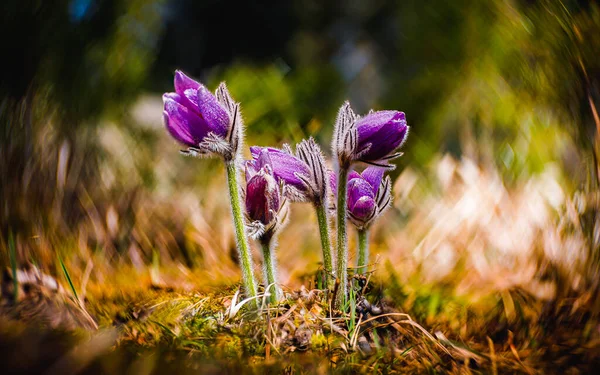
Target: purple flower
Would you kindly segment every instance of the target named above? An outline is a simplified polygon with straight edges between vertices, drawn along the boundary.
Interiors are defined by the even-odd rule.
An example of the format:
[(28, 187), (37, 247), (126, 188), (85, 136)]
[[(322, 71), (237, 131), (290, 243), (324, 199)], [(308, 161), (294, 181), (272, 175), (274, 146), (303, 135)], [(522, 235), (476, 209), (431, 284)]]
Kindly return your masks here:
[(246, 192), (246, 197), (245, 201), (247, 214), (251, 221), (257, 221), (266, 226), (272, 223), (277, 217), (281, 204), (279, 187), (268, 164), (262, 168), (247, 181)]
[(286, 185), (286, 192), (293, 192), (290, 197), (294, 200), (303, 200), (303, 196), (307, 194), (310, 187), (307, 183), (307, 179), (309, 179), (310, 173), (309, 166), (298, 158), (289, 152), (269, 147), (264, 147), (252, 146), (250, 149), (253, 159), (246, 162), (247, 172), (256, 173), (267, 164), (270, 164), (275, 178), (278, 182), (282, 182)]
[(387, 110), (383, 111), (372, 112), (361, 118), (356, 123), (358, 137), (357, 154), (359, 159), (365, 161), (371, 161), (388, 160), (398, 155), (393, 152), (402, 145), (407, 136), (409, 127), (408, 128), (404, 112)]
[[(383, 179), (385, 168), (373, 166), (369, 166), (360, 174), (355, 171), (351, 171), (348, 176), (347, 195), (347, 214), (349, 219), (359, 228), (364, 228), (371, 224), (374, 219), (380, 216), (383, 212), (391, 203), (391, 182), (389, 176)], [(332, 187), (332, 191), (337, 191), (337, 186), (336, 175), (330, 172), (330, 183)]]
[(190, 147), (199, 147), (200, 143), (211, 133), (222, 138), (226, 137), (231, 123), (229, 112), (206, 87), (190, 78), (180, 71), (176, 71), (174, 82), (175, 92), (167, 93), (163, 95), (164, 108), (163, 117), (165, 125), (170, 134), (179, 142)]

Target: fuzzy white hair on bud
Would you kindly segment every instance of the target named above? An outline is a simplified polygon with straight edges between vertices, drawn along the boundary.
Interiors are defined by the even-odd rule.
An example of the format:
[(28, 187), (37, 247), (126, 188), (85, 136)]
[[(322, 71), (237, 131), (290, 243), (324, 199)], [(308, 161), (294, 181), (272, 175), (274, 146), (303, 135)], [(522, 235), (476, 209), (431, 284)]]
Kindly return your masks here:
[(351, 162), (355, 156), (356, 150), (358, 143), (358, 135), (356, 127), (356, 122), (360, 117), (354, 113), (348, 101), (346, 101), (339, 109), (335, 125), (332, 146), (332, 151), (340, 163), (346, 164)]
[(225, 156), (232, 153), (230, 144), (226, 140), (212, 132), (210, 132), (202, 141), (199, 145), (198, 149), (205, 154), (217, 154)]
[[(310, 200), (305, 193), (301, 191), (297, 188), (291, 185), (285, 184), (282, 191), (282, 195), (286, 198), (293, 202), (306, 202)], [(306, 184), (304, 175), (302, 174), (295, 173), (295, 176), (302, 180)]]
[(293, 152), (291, 146), (289, 144), (285, 143), (282, 147), (282, 151), (290, 155), (293, 155)]
[(258, 220), (254, 221), (248, 221), (247, 219), (246, 227), (246, 231), (249, 236), (253, 239), (257, 239), (261, 237), (266, 231), (266, 226)]
[(229, 131), (226, 137), (226, 140), (229, 145), (229, 154), (224, 154), (225, 159), (234, 159), (239, 153), (240, 146), (243, 142), (244, 132), (244, 126), (241, 114), (240, 104), (234, 101), (229, 92), (225, 83), (226, 82), (221, 82), (215, 92), (215, 96), (217, 100), (225, 109), (229, 113), (230, 122)]
[(308, 179), (300, 175), (296, 176), (302, 180), (313, 194), (312, 200), (316, 203), (321, 203), (326, 199), (327, 191), (327, 175), (324, 156), (319, 146), (311, 136), (308, 140), (304, 140), (296, 146), (296, 157), (308, 165), (310, 175)]
[(383, 214), (387, 209), (391, 207), (393, 198), (392, 199), (391, 187), (392, 185), (390, 176), (388, 175), (382, 181), (377, 192), (376, 198), (375, 198), (377, 206), (377, 217)]

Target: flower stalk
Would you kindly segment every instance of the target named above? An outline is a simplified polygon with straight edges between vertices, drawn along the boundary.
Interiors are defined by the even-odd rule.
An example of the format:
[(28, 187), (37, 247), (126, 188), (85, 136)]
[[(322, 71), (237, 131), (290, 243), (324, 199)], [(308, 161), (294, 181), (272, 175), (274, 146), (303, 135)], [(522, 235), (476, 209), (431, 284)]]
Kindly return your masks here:
[(264, 292), (268, 292), (270, 295), (269, 300), (271, 304), (275, 305), (278, 301), (280, 293), (277, 284), (276, 266), (276, 262), (274, 252), (273, 240), (271, 235), (264, 235), (260, 240), (261, 245), (264, 259), (264, 265), (263, 270), (264, 274), (264, 278), (266, 281), (266, 286), (268, 289)]
[(358, 229), (358, 248), (357, 273), (363, 274), (367, 271), (367, 267), (369, 256), (369, 249), (368, 232), (368, 228)]
[(347, 165), (341, 165), (338, 172), (337, 195), (337, 272), (336, 276), (339, 281), (339, 286), (336, 298), (336, 306), (341, 307), (344, 305), (347, 294), (347, 264), (348, 260), (347, 237), (346, 219), (347, 213), (347, 179), (350, 167)]
[[(213, 95), (205, 86), (189, 77), (180, 71), (176, 71), (174, 82), (175, 91), (163, 94), (163, 101), (164, 105), (163, 116), (164, 125), (173, 138), (183, 145), (187, 146), (187, 150), (182, 150), (181, 154), (198, 157), (220, 157), (224, 162), (226, 167), (229, 192), (232, 214), (236, 237), (236, 241), (242, 273), (244, 287), (248, 298), (255, 297), (257, 293), (250, 253), (246, 234), (239, 188), (237, 163), (240, 156), (240, 146), (243, 142), (243, 124), (239, 106), (230, 95), (225, 84), (221, 83)], [(254, 307), (258, 306), (254, 298)]]
[(324, 204), (316, 204), (314, 205), (317, 216), (320, 234), (323, 256), (323, 265), (325, 272), (325, 288), (328, 289), (330, 284), (330, 278), (333, 273), (332, 253), (328, 220), (326, 210)]
[[(225, 163), (226, 165), (228, 185), (230, 198), (233, 221), (235, 229), (236, 241), (242, 274), (243, 282), (247, 297), (255, 297), (257, 294), (256, 283), (253, 272), (252, 261), (247, 238), (245, 233), (245, 229), (239, 188), (238, 179), (238, 170), (235, 161), (230, 161)], [(254, 307), (258, 307), (256, 300), (253, 300)]]
[(326, 289), (329, 285), (329, 279), (333, 272), (332, 251), (329, 232), (327, 209), (327, 194), (328, 190), (326, 165), (325, 159), (319, 146), (312, 137), (296, 145), (296, 152), (294, 153), (289, 145), (284, 145), (283, 149), (254, 147), (250, 148), (254, 160), (247, 162), (247, 169), (252, 175), (265, 165), (269, 164), (274, 178), (283, 185), (282, 195), (291, 202), (311, 202), (315, 208), (317, 215), (323, 255), (323, 263), (326, 275), (325, 279)]

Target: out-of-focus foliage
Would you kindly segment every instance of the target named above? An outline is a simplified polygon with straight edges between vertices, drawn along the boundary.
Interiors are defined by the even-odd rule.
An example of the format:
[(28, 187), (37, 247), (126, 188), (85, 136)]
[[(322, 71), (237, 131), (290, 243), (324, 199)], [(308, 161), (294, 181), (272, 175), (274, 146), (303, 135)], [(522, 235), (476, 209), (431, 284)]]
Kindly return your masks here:
[[(284, 142), (294, 143), (313, 134), (327, 153), (337, 109), (347, 98), (361, 114), (373, 108), (404, 110), (412, 131), (393, 177), (398, 177), (409, 165), (423, 191), (417, 200), (440, 196), (439, 186), (429, 173), (443, 154), (470, 160), (481, 169), (497, 177), (512, 197), (549, 170), (566, 196), (595, 177), (592, 147), (597, 128), (592, 109), (598, 101), (600, 7), (592, 1), (441, 1), (369, 2), (341, 1), (337, 4), (308, 0), (252, 6), (242, 1), (222, 2), (112, 0), (108, 1), (76, 0), (55, 3), (6, 1), (2, 6), (2, 31), (8, 64), (0, 82), (0, 121), (2, 125), (0, 156), (1, 232), (3, 246), (9, 230), (16, 234), (21, 262), (38, 258), (51, 263), (55, 244), (76, 243), (80, 254), (103, 254), (141, 268), (158, 254), (162, 261), (213, 271), (219, 277), (235, 277), (234, 248), (226, 202), (221, 191), (223, 172), (218, 161), (184, 159), (161, 125), (161, 92), (172, 90), (173, 69), (180, 68), (214, 89), (220, 80), (226, 81), (234, 98), (241, 102), (246, 125), (247, 144), (280, 146)], [(299, 205), (292, 210), (292, 222), (281, 239), (304, 238), (297, 251), (303, 260), (290, 257), (290, 269), (283, 264), (282, 278), (293, 280), (318, 261), (318, 238), (304, 233), (316, 232), (310, 210)], [(400, 234), (418, 212), (399, 206), (389, 214), (390, 227)], [(73, 261), (85, 268), (85, 255)], [(549, 216), (561, 215), (558, 208)]]
[(43, 92), (45, 96), (40, 99), (50, 105), (69, 122), (69, 129), (92, 116), (98, 116), (107, 107), (120, 109), (134, 98), (146, 78), (156, 52), (156, 45), (161, 29), (161, 1), (141, 1), (135, 0), (109, 1), (78, 0), (51, 2), (29, 1), (3, 1), (1, 12), (2, 16), (1, 31), (5, 56), (0, 91), (3, 97), (18, 100), (26, 96)]

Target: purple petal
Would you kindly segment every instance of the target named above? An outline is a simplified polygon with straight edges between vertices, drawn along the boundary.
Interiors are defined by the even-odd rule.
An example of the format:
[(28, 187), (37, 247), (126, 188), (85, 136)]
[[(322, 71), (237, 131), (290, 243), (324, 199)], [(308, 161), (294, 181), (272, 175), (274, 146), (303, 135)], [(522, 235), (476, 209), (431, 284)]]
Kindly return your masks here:
[(282, 180), (287, 184), (293, 186), (302, 191), (305, 191), (305, 186), (301, 179), (299, 179), (294, 173), (309, 175), (309, 167), (303, 162), (294, 156), (278, 149), (267, 147), (263, 148), (254, 146), (250, 148), (253, 158), (257, 159), (260, 158), (260, 154), (266, 150), (270, 159), (274, 175), (278, 180)]
[(257, 168), (257, 166), (254, 160), (248, 160), (244, 163), (245, 167), (245, 174), (246, 182), (249, 182), (251, 178), (255, 176), (258, 172), (260, 168)]
[(269, 222), (266, 221), (265, 213), (268, 209), (268, 203), (265, 194), (267, 184), (266, 180), (258, 174), (247, 182), (246, 193), (246, 210), (249, 217), (253, 220), (257, 220), (265, 224)]
[(269, 151), (265, 148), (263, 148), (260, 152), (257, 159), (258, 165), (262, 168), (268, 166), (272, 169), (272, 163)]
[(393, 123), (406, 122), (405, 115), (403, 112), (388, 110), (373, 112), (359, 119), (357, 123), (357, 127), (359, 134), (359, 140), (363, 137), (368, 137), (379, 132), (383, 128)]
[(348, 181), (353, 180), (351, 179), (361, 178), (361, 175), (357, 172), (353, 170), (348, 174)]
[(185, 90), (184, 91), (182, 96), (181, 94), (181, 104), (185, 105), (186, 106), (195, 113), (202, 117), (203, 117), (200, 112), (200, 110), (198, 106), (198, 90), (196, 89), (190, 88)]
[(246, 161), (246, 179), (247, 181), (262, 169), (267, 167), (269, 171), (272, 175), (272, 164), (268, 149), (255, 146), (250, 147), (253, 159)]
[(210, 131), (222, 137), (226, 136), (228, 132), (230, 124), (230, 120), (229, 115), (225, 108), (220, 104), (212, 93), (201, 84), (197, 91), (197, 106), (202, 116), (208, 125)]
[(163, 93), (163, 104), (165, 100), (168, 99), (175, 101), (185, 106), (184, 101), (180, 95), (176, 93), (173, 92)]
[(189, 77), (180, 71), (176, 71), (174, 82), (175, 90), (179, 97), (177, 101), (199, 116), (203, 118), (208, 127), (207, 132), (212, 132), (222, 137), (227, 135), (230, 124), (230, 120), (229, 115), (225, 108), (218, 102), (216, 98), (205, 86)]
[(352, 208), (361, 198), (366, 197), (374, 199), (375, 197), (372, 185), (362, 178), (354, 178), (349, 181), (348, 186), (348, 197), (347, 201), (348, 209), (352, 209)]
[(331, 190), (337, 197), (337, 175), (334, 171), (330, 170), (328, 170), (329, 180)]
[(374, 166), (370, 166), (365, 169), (361, 174), (362, 178), (366, 180), (371, 185), (376, 195), (382, 180), (385, 170), (384, 168)]
[(257, 174), (248, 181), (246, 193), (246, 208), (248, 215), (252, 220), (256, 220), (266, 225), (270, 223), (275, 217), (275, 213), (279, 211), (280, 204), (279, 189), (277, 184), (274, 178), (267, 169), (262, 169)]
[(207, 134), (207, 126), (204, 120), (184, 105), (180, 104), (180, 98), (177, 94), (171, 93), (163, 95), (164, 107), (163, 117), (167, 128), (170, 133), (175, 139), (184, 144), (192, 147), (197, 146)]
[(349, 209), (351, 213), (356, 219), (363, 220), (367, 220), (371, 218), (375, 212), (376, 208), (375, 200), (373, 198), (364, 196), (366, 197), (362, 197)]
[(406, 137), (408, 127), (406, 121), (404, 112), (396, 111), (378, 111), (365, 116), (357, 122), (358, 138), (358, 149), (363, 150), (370, 146), (369, 150), (361, 158), (365, 160), (378, 160), (390, 154), (394, 151), (402, 144)]
[(169, 116), (167, 112), (163, 110), (163, 122), (165, 126), (173, 138), (175, 138), (178, 142), (192, 147), (195, 146), (195, 142), (193, 138), (189, 133), (186, 128), (181, 128), (169, 120)]
[(184, 92), (188, 89), (192, 89), (197, 90), (201, 85), (200, 83), (192, 79), (179, 70), (175, 72), (174, 84), (175, 90), (179, 95), (184, 96)]
[[(254, 146), (250, 146), (249, 148), (252, 156), (254, 159), (258, 158), (259, 155), (262, 149), (266, 147)], [(266, 149), (268, 149), (267, 147)]]
[[(330, 170), (328, 170), (329, 180), (331, 190), (337, 197), (337, 175), (334, 171)], [(347, 181), (349, 182), (354, 179), (360, 179), (361, 177), (359, 173), (353, 170), (348, 174), (348, 178)], [(349, 185), (347, 185), (348, 189)]]

